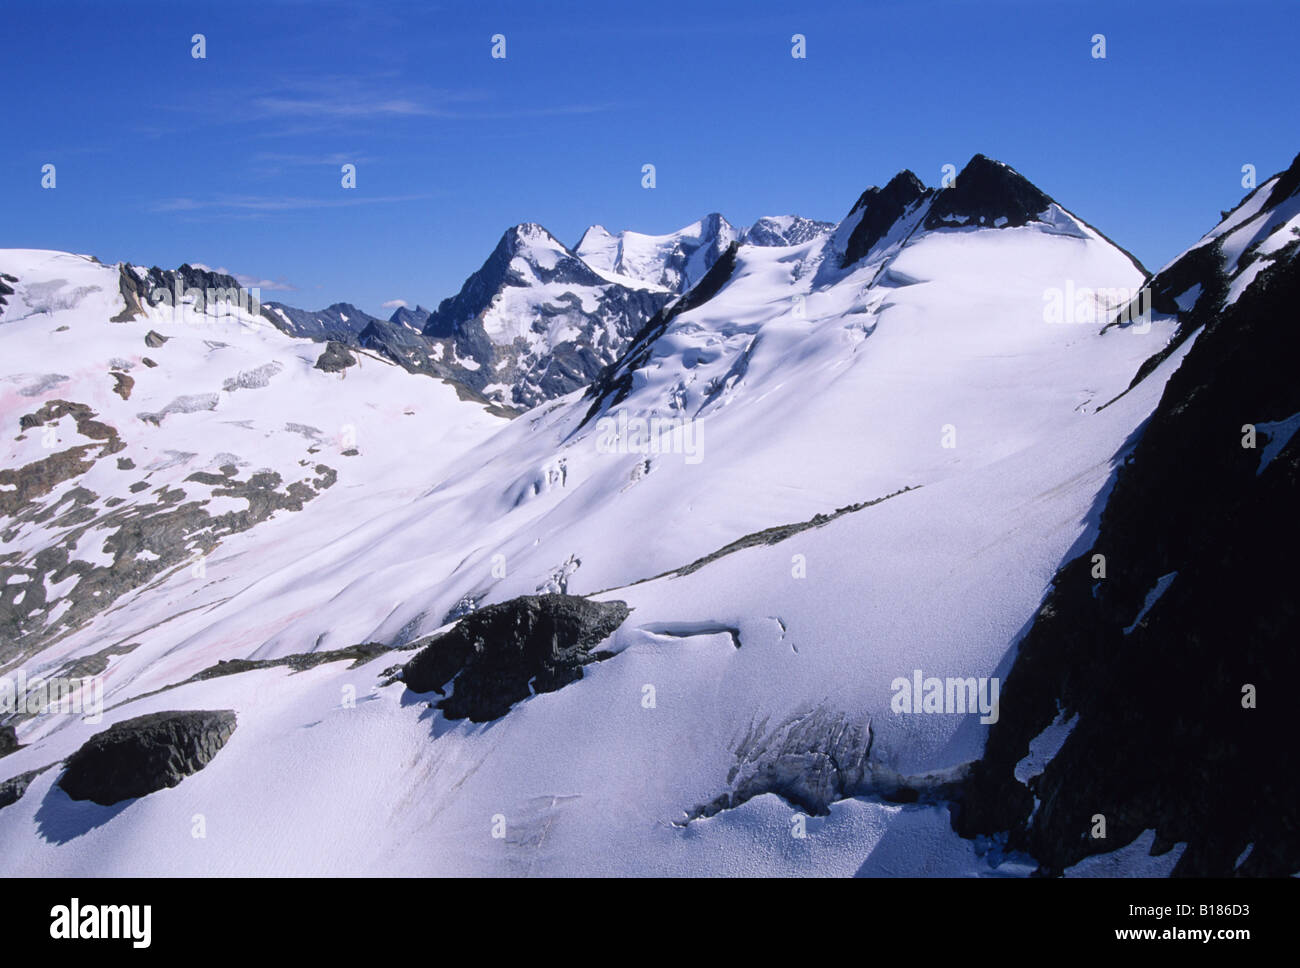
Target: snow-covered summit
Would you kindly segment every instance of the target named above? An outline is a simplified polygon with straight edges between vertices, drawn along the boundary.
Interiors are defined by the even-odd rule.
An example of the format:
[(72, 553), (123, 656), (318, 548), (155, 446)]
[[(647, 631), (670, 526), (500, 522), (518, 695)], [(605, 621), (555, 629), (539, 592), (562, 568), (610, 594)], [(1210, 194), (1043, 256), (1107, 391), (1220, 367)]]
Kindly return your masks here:
[(575, 252), (594, 267), (677, 293), (683, 292), (697, 282), (739, 233), (721, 214), (713, 213), (675, 232), (655, 236), (626, 230), (614, 236), (601, 226), (593, 226), (585, 232)]
[(736, 229), (719, 212), (711, 214), (677, 231), (661, 235), (651, 235), (630, 231), (614, 234), (598, 224), (588, 228), (574, 250), (576, 254), (595, 268), (679, 293), (684, 292), (698, 283), (732, 242), (771, 247), (803, 244), (830, 231), (833, 225), (793, 215), (762, 217), (748, 228)]

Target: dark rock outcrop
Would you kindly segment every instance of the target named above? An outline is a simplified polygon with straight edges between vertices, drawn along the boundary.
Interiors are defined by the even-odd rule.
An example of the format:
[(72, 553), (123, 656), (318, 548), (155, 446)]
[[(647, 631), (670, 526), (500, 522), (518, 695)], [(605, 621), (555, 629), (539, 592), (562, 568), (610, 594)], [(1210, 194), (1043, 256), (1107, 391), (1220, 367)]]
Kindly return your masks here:
[(110, 322), (118, 323), (129, 322), (139, 316), (147, 315), (147, 300), (142, 288), (142, 283), (129, 266), (122, 263), (119, 267), (119, 290), (125, 307), (117, 314), (110, 318)]
[(68, 759), (66, 771), (57, 783), (73, 800), (89, 800), (102, 805), (110, 805), (178, 785), (184, 778), (205, 767), (224, 746), (236, 727), (236, 716), (233, 710), (197, 710), (153, 713), (120, 722), (92, 737)]
[(1012, 168), (977, 153), (957, 176), (955, 183), (936, 196), (924, 221), (924, 228), (929, 229), (959, 226), (1016, 227), (1033, 222), (1053, 201)]
[(850, 213), (850, 218), (860, 210), (864, 213), (848, 239), (841, 267), (847, 268), (867, 254), (909, 210), (929, 196), (932, 192), (910, 170), (904, 170), (892, 178), (883, 189), (875, 187), (867, 189), (859, 198)]
[(7, 303), (6, 297), (14, 294), (14, 289), (7, 283), (15, 283), (18, 281), (16, 277), (4, 273), (0, 273), (0, 308), (4, 307)]
[(112, 372), (110, 375), (114, 381), (113, 391), (125, 400), (129, 400), (131, 392), (134, 386), (134, 378), (124, 373), (118, 372)]
[(275, 301), (261, 304), (261, 315), (278, 328), (290, 335), (319, 341), (330, 340), (351, 343), (354, 337), (370, 324), (379, 320), (349, 303), (335, 303), (319, 311), (303, 310)]
[(245, 291), (235, 277), (185, 264), (175, 270), (163, 270), (155, 266), (147, 270), (124, 263), (119, 266), (119, 289), (125, 306), (122, 311), (110, 319), (111, 322), (128, 322), (147, 313), (147, 307), (177, 305), (186, 298), (192, 298), (194, 310), (202, 312), (215, 308), (217, 304), (243, 301)]
[(399, 677), (413, 693), (444, 692), (449, 682), (453, 693), (436, 704), (448, 718), (485, 722), (507, 714), (512, 705), (536, 693), (552, 692), (583, 677), (582, 667), (605, 656), (591, 651), (617, 629), (630, 612), (625, 602), (596, 602), (577, 596), (557, 595), (525, 596), (466, 614), (454, 628), (432, 640), (403, 667)]
[(413, 310), (403, 306), (397, 308), (389, 318), (389, 322), (418, 331), (422, 331), (432, 313), (418, 304)]
[(18, 741), (15, 729), (12, 725), (4, 725), (0, 727), (0, 757), (6, 756), (20, 748), (21, 744)]
[(50, 766), (46, 766), (35, 770), (25, 772), (0, 783), (0, 808), (6, 807), (18, 801), (26, 792), (32, 781)]
[[(1264, 256), (1268, 264), (1235, 303), (1226, 306), (1217, 246), (1174, 264), (1170, 278), (1153, 281), (1160, 299), (1200, 283), (1203, 293), (1181, 322), (1200, 331), (1132, 452), (1118, 469), (1093, 547), (1061, 568), (1028, 633), (1002, 691), (1001, 714), (967, 785), (953, 825), (965, 836), (991, 835), (1039, 859), (1042, 873), (1056, 874), (1087, 856), (1124, 847), (1146, 829), (1156, 830), (1155, 854), (1185, 842), (1174, 876), (1290, 875), (1300, 870), (1300, 762), (1293, 742), (1294, 714), (1285, 686), (1300, 679), (1300, 626), (1297, 495), (1300, 487), (1300, 387), (1293, 370), (1300, 348), (1295, 309), (1300, 300), (1300, 239)], [(1041, 773), (1022, 784), (1013, 773), (1032, 741), (1057, 717), (1078, 716), (1072, 732)], [(1094, 816), (1106, 817), (1106, 838), (1092, 836)], [(1093, 555), (1105, 555), (1106, 577), (1096, 577)], [(1256, 428), (1257, 442), (1251, 447), (1246, 425)]]
[(341, 372), (357, 363), (356, 357), (341, 343), (332, 340), (327, 342), (325, 351), (321, 354), (314, 365), (316, 369), (326, 372)]

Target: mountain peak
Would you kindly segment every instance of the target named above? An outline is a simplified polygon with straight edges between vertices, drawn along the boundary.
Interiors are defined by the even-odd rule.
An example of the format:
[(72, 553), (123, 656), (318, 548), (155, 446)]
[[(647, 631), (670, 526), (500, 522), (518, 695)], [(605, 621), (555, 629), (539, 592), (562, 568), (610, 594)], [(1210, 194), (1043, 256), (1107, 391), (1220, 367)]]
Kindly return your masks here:
[(399, 306), (389, 317), (390, 322), (408, 327), (417, 330), (422, 330), (431, 313), (418, 303), (414, 309), (404, 306)]
[(730, 227), (730, 223), (721, 213), (715, 212), (710, 212), (699, 223), (707, 231), (712, 234), (716, 234), (724, 227)]
[(884, 188), (872, 187), (863, 192), (848, 215), (851, 219), (856, 213), (862, 213), (847, 242), (841, 266), (846, 267), (861, 259), (915, 204), (929, 196), (933, 190), (926, 187), (913, 172), (905, 169), (894, 176)]
[(567, 253), (568, 249), (543, 226), (532, 222), (522, 222), (507, 229), (503, 235), (499, 246), (504, 247), (511, 255), (516, 254), (523, 248), (541, 245), (545, 247), (559, 249)]
[(963, 226), (1018, 227), (1039, 220), (1037, 216), (1050, 206), (1053, 200), (1010, 166), (976, 153), (959, 174), (954, 183), (936, 196), (924, 223), (926, 229)]
[(908, 197), (919, 198), (929, 190), (911, 170), (905, 169), (893, 176), (883, 188), (873, 186), (865, 190), (855, 203), (849, 214), (851, 215), (878, 199), (883, 197), (901, 199)]

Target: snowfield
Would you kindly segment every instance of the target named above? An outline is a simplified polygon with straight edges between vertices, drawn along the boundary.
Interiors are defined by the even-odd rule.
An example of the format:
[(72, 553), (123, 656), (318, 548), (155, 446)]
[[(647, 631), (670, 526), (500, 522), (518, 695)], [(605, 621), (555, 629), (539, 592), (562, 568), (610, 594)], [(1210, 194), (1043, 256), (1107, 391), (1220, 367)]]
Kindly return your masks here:
[[(574, 252), (601, 275), (662, 292), (717, 281), (717, 295), (674, 315), (671, 302), (639, 365), (622, 358), (622, 394), (575, 391), (507, 421), (437, 380), (354, 350), (355, 364), (333, 373), (315, 367), (324, 345), (286, 336), (257, 316), (154, 310), (123, 323), (118, 267), (59, 252), (0, 250), (0, 270), (19, 280), (0, 318), (0, 467), (17, 470), (84, 444), (89, 465), (0, 522), (0, 601), (24, 629), (0, 673), (55, 674), (88, 657), (104, 657), (105, 719), (39, 714), (16, 723), (21, 748), (0, 760), (3, 779), (48, 766), (0, 816), (3, 869), (11, 875), (308, 874), (1026, 876), (1035, 864), (957, 837), (944, 802), (891, 802), (899, 786), (941, 785), (979, 756), (988, 728), (972, 713), (896, 713), (891, 684), (900, 677), (1003, 677), (1057, 567), (1087, 544), (1111, 481), (1193, 338), (1126, 395), (1138, 367), (1168, 344), (1177, 320), (1156, 314), (1146, 328), (1045, 322), (1045, 294), (1057, 289), (1140, 289), (1146, 277), (1129, 256), (1056, 204), (1025, 226), (923, 228), (929, 195), (850, 265), (841, 264), (860, 211), (831, 232), (772, 219), (796, 244), (746, 244), (725, 221), (659, 237), (590, 229)], [(555, 591), (627, 603), (632, 612), (577, 683), (529, 698), (492, 723), (451, 720), (384, 672), (412, 657), (411, 644), (475, 607)], [(239, 727), (209, 765), (174, 787), (110, 807), (70, 799), (57, 785), (59, 762), (112, 722), (175, 709), (235, 709)], [(538, 278), (484, 312), (492, 340), (530, 340), (538, 352), (571, 336), (561, 316), (539, 332), (528, 308), (555, 296)], [(356, 665), (344, 659), (298, 672), (279, 666), (175, 685), (226, 659), (276, 659), (373, 642), (397, 649)], [(1070, 873), (1166, 873), (1179, 853), (1152, 859), (1137, 845)], [(1224, 232), (1234, 256), (1296, 215), (1237, 212)], [(75, 568), (37, 563), (51, 545), (104, 572), (102, 606), (75, 596)], [(822, 816), (780, 794), (827, 763), (835, 752)], [(138, 528), (142, 543), (105, 539), (156, 511), (193, 503), (189, 518)], [(21, 419), (56, 401), (86, 405), (94, 416), (68, 413), (20, 432)], [(550, 266), (549, 237), (536, 236), (515, 271)], [(35, 611), (21, 598), (28, 575), (48, 583)], [(616, 432), (654, 418), (678, 437)], [(72, 599), (61, 624), (54, 601)]]

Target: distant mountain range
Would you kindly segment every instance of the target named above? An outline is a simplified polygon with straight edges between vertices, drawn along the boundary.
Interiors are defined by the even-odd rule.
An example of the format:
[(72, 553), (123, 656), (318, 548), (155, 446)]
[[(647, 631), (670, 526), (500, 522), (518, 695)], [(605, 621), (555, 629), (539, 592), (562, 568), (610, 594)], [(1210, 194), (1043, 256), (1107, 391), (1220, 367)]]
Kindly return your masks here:
[(572, 250), (539, 225), (525, 222), (506, 231), (492, 254), (455, 296), (442, 301), (436, 310), (398, 308), (387, 321), (371, 316), (344, 302), (313, 313), (275, 301), (264, 303), (263, 315), (286, 333), (315, 340), (331, 340), (374, 351), (411, 370), (460, 382), (497, 404), (518, 412), (585, 386), (620, 355), (629, 340), (655, 312), (695, 284), (732, 242), (765, 246), (786, 246), (806, 243), (830, 231), (835, 226), (796, 216), (766, 217), (747, 228), (736, 229), (716, 212), (674, 233), (654, 237), (628, 231), (613, 235), (600, 226), (591, 226)]

